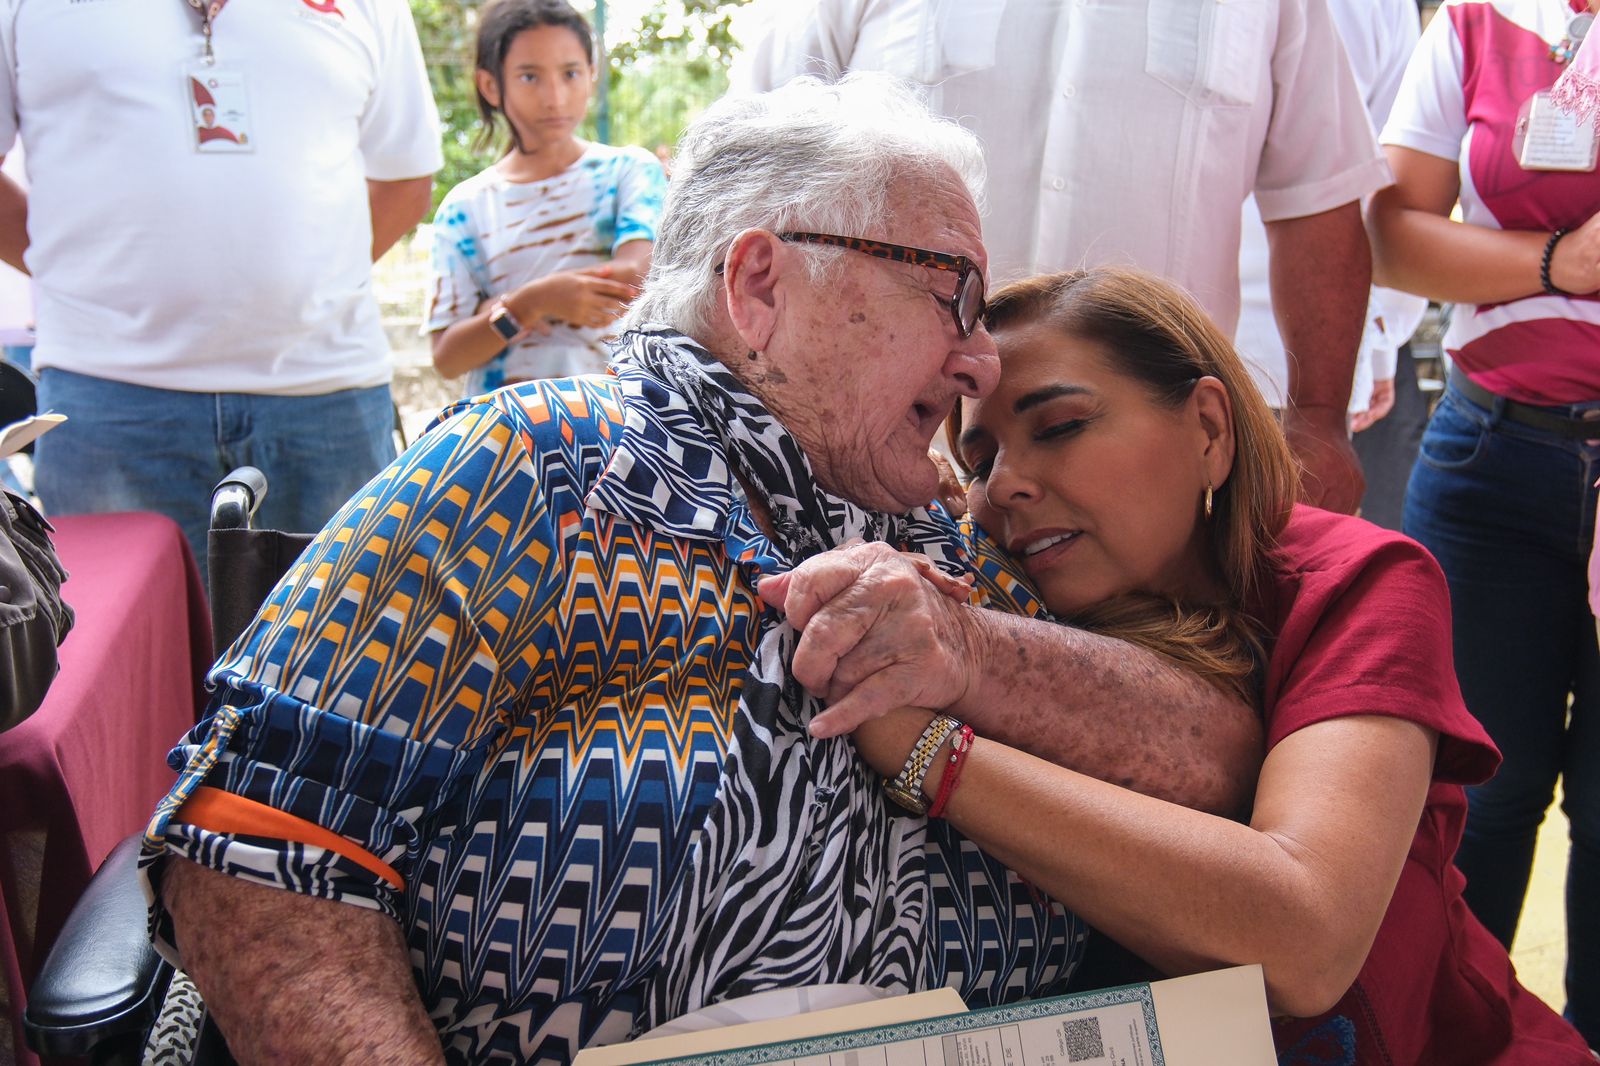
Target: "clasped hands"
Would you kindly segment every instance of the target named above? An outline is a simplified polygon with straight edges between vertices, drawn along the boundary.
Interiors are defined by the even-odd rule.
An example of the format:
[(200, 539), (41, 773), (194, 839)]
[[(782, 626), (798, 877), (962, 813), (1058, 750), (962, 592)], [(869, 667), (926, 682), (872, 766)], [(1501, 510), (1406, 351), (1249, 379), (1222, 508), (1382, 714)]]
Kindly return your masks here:
[(807, 560), (789, 572), (764, 578), (759, 585), (760, 598), (783, 614), (801, 635), (792, 662), (792, 677), (828, 705), (808, 726), (813, 737), (830, 737), (852, 732), (860, 725), (902, 707), (943, 708), (959, 706), (974, 689), (980, 668), (978, 629), (974, 609), (966, 605), (972, 588), (972, 577), (954, 578), (938, 570), (927, 557), (900, 552), (886, 544), (853, 542)]
[(609, 325), (624, 313), (639, 290), (637, 286), (615, 277), (615, 266), (608, 262), (587, 267), (545, 275), (524, 284), (511, 294), (507, 302), (517, 302), (524, 330), (511, 340), (515, 343), (533, 335), (549, 336), (556, 325), (563, 323), (576, 327), (599, 328)]

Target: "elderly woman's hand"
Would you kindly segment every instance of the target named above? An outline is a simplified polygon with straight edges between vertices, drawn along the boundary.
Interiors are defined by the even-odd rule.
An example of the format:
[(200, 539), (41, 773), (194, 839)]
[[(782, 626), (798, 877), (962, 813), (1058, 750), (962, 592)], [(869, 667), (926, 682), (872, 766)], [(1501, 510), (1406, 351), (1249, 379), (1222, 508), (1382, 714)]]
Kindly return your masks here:
[(935, 449), (930, 449), (928, 454), (938, 471), (939, 475), (938, 500), (953, 518), (959, 518), (965, 515), (968, 509), (966, 488), (950, 459), (946, 455)]
[(910, 563), (937, 592), (947, 596), (956, 603), (963, 604), (969, 603), (975, 580), (970, 573), (957, 577), (940, 570), (928, 557), (914, 553), (901, 553), (906, 561)]
[(940, 708), (959, 701), (971, 685), (977, 665), (977, 634), (964, 604), (971, 583), (939, 573), (926, 558), (901, 553), (883, 543), (848, 545), (809, 559), (787, 574), (768, 577), (759, 585), (763, 600), (782, 611), (801, 634), (791, 672), (809, 691), (831, 703), (810, 725), (813, 736), (825, 737), (849, 732), (861, 723), (901, 706)]

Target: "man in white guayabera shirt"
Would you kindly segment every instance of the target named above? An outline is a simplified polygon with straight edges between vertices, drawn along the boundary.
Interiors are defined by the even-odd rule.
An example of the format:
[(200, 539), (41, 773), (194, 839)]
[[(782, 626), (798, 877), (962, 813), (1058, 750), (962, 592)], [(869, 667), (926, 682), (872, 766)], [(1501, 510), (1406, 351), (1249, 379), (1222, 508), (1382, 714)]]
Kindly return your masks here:
[(1273, 288), (1286, 341), (1301, 356), (1285, 427), (1306, 470), (1305, 491), (1312, 502), (1350, 512), (1360, 502), (1363, 478), (1348, 438), (1345, 410), (1370, 282), (1370, 258), (1358, 201), (1390, 180), (1324, 0), (1237, 4), (1163, 0), (1110, 4), (1062, 0), (1001, 0), (935, 5), (912, 0), (788, 0), (771, 4), (766, 29), (734, 66), (733, 90), (765, 89), (798, 75), (877, 69), (923, 85), (934, 110), (964, 123), (984, 142), (989, 170), (989, 208), (983, 224), (997, 282), (1035, 273), (1095, 265), (1134, 265), (1165, 276), (1193, 292), (1224, 332), (1232, 336), (1239, 313), (1239, 204), (1253, 191), (1270, 226)]

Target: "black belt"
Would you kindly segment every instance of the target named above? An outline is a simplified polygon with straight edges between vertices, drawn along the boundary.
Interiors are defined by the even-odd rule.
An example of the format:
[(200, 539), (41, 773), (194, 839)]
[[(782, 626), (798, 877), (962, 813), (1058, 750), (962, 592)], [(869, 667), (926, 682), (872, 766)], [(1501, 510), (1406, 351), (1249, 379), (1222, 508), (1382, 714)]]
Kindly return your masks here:
[(1600, 409), (1592, 419), (1557, 413), (1556, 411), (1503, 398), (1480, 386), (1465, 375), (1453, 369), (1450, 375), (1450, 384), (1472, 402), (1487, 409), (1494, 410), (1498, 402), (1503, 420), (1548, 432), (1565, 438), (1582, 440), (1600, 439)]

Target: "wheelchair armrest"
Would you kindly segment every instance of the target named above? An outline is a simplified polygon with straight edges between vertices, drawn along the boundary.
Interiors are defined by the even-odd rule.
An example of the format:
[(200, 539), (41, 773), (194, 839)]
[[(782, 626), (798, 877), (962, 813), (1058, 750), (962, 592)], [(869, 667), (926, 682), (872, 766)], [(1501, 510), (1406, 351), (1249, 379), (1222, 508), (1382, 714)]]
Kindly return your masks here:
[(140, 840), (136, 835), (120, 842), (101, 866), (74, 908), (28, 994), (23, 1023), (28, 1046), (44, 1055), (81, 1056), (110, 1038), (143, 1033), (152, 1023), (165, 995), (172, 969), (155, 951), (148, 937), (147, 907), (136, 868)]

